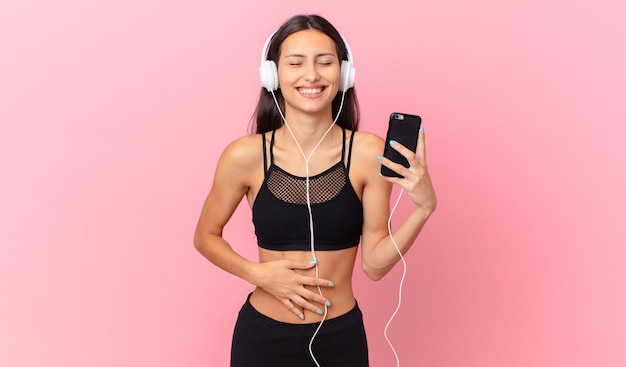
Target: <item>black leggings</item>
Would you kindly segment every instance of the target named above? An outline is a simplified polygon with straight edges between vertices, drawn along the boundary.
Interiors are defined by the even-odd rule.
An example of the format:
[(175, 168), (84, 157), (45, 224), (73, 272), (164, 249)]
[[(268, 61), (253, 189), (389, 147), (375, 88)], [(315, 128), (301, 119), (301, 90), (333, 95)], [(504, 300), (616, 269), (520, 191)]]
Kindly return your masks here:
[[(234, 330), (231, 353), (231, 367), (317, 367), (309, 354), (309, 343), (319, 323), (307, 324), (290, 324), (274, 320), (260, 313), (249, 303), (249, 297), (241, 309)], [(321, 367), (369, 367), (368, 350), (362, 314), (356, 304), (353, 309), (344, 315), (324, 321), (312, 344), (313, 354)]]

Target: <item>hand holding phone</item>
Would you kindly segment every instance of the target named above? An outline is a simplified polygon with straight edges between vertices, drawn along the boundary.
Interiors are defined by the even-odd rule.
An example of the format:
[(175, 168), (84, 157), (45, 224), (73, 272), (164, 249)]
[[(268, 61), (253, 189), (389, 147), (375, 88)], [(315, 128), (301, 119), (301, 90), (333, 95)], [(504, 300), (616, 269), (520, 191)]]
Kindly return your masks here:
[[(388, 159), (409, 169), (409, 161), (397, 151), (390, 146), (390, 141), (394, 140), (414, 152), (416, 152), (418, 135), (421, 124), (421, 116), (404, 113), (397, 113), (395, 112), (390, 114), (389, 123), (386, 138), (383, 156)], [(383, 176), (404, 178), (403, 176), (392, 170), (382, 165), (381, 172)]]

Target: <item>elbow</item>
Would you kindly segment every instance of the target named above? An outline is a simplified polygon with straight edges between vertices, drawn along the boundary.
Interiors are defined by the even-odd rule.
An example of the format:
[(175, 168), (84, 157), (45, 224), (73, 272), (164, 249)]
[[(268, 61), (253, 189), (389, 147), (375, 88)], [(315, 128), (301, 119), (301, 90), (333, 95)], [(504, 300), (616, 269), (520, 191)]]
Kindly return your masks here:
[(198, 231), (197, 230), (194, 234), (193, 242), (194, 248), (198, 251), (202, 253), (203, 245), (205, 241)]
[(374, 267), (365, 263), (362, 264), (362, 269), (368, 278), (374, 281), (378, 281), (382, 279), (388, 272), (388, 270)]

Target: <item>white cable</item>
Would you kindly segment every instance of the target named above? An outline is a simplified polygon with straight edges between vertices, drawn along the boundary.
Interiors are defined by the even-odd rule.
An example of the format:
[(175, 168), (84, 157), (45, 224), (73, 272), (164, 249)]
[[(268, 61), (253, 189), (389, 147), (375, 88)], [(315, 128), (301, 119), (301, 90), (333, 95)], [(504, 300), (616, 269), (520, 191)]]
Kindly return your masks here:
[[(282, 119), (290, 134), (294, 140), (305, 161), (306, 177), (306, 195), (309, 218), (312, 260), (315, 261), (315, 275), (317, 280), (319, 277), (319, 266), (316, 256), (314, 246), (314, 238), (313, 221), (310, 197), (309, 165), (309, 161), (312, 155), (336, 123), (342, 109), (344, 103), (345, 91), (343, 92), (339, 109), (337, 114), (333, 122), (312, 150), (307, 157), (296, 138), (280, 108), (275, 95), (273, 91), (271, 91), (272, 96)], [(401, 306), (402, 300), (402, 291), (407, 269), (407, 264), (392, 234), (391, 227), (391, 223), (392, 217), (399, 203), (404, 190), (402, 188), (390, 213), (387, 225), (390, 238), (399, 255), (403, 266), (403, 270), (399, 286), (398, 295), (398, 303), (396, 308), (387, 323), (384, 329), (384, 336), (392, 351), (396, 360), (396, 366), (400, 367), (400, 362), (399, 357), (394, 347), (387, 334), (388, 328), (398, 312)], [(308, 346), (310, 355), (317, 367), (321, 367), (314, 355), (312, 348), (312, 344), (327, 316), (328, 312), (328, 307), (324, 304), (324, 314), (316, 330), (311, 338)], [(318, 293), (323, 296), (320, 286), (317, 285)]]
[(400, 361), (395, 349), (389, 338), (388, 339), (387, 331), (392, 321), (396, 315), (400, 308), (402, 301), (402, 290), (407, 268), (406, 262), (398, 246), (393, 237), (391, 229), (391, 220), (394, 213), (402, 195), (404, 189), (402, 188), (394, 205), (390, 213), (388, 221), (388, 230), (390, 238), (399, 255), (401, 260), (403, 264), (403, 270), (399, 286), (398, 297), (398, 302), (397, 306), (395, 310), (388, 321), (384, 329), (384, 334), (385, 338), (391, 349), (396, 359), (396, 366), (399, 367), (400, 365)]
[[(307, 157), (296, 138), (280, 108), (273, 90), (270, 90), (271, 93), (280, 115), (284, 123), (295, 142), (305, 161), (306, 177), (306, 197), (309, 216), (310, 234), (310, 244), (312, 256), (315, 266), (315, 275), (316, 279), (319, 279), (319, 265), (317, 261), (314, 245), (314, 237), (313, 220), (310, 197), (309, 164), (309, 160), (315, 151), (336, 123), (343, 107), (345, 95), (345, 91), (342, 92), (342, 96), (338, 112), (335, 118), (330, 126), (312, 150)], [(310, 355), (317, 367), (321, 367), (316, 359), (312, 350), (312, 344), (327, 316), (328, 311), (328, 307), (324, 304), (324, 311), (322, 319), (319, 324), (310, 341), (308, 346)], [(319, 295), (324, 296), (319, 285), (317, 287)]]

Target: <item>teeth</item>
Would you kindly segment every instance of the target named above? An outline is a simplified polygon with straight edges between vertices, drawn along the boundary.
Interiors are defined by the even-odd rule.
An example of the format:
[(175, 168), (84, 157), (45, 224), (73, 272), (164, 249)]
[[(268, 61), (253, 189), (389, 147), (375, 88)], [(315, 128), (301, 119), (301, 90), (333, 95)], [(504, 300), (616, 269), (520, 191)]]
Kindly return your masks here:
[(303, 94), (315, 94), (320, 93), (322, 92), (322, 88), (299, 88), (299, 92)]

